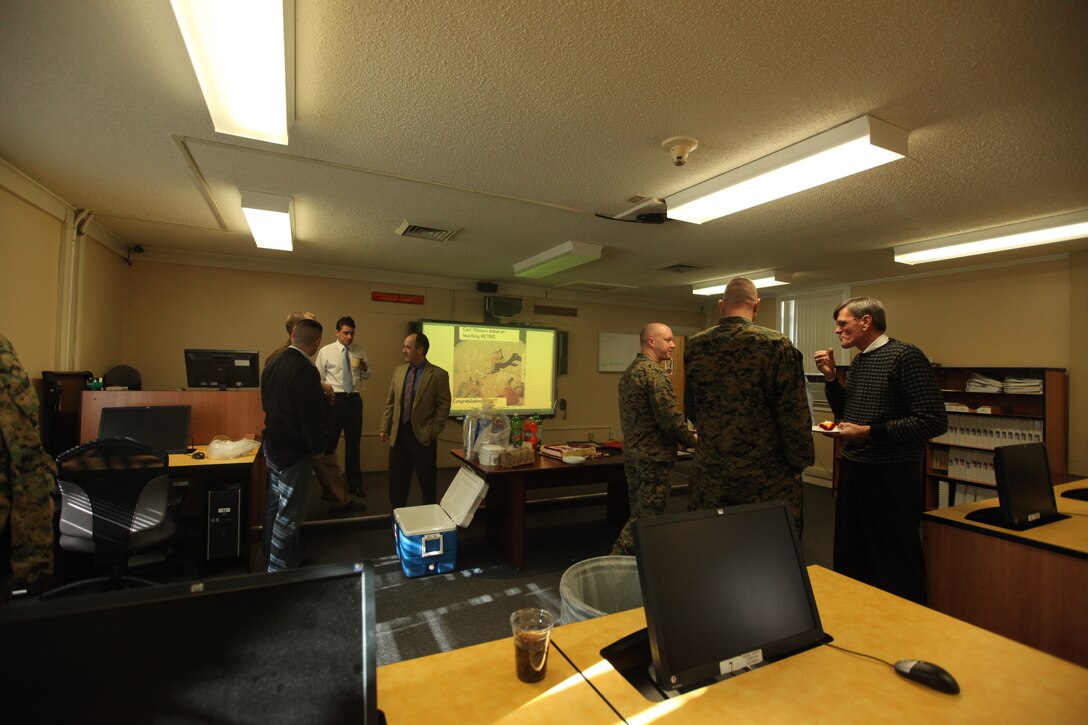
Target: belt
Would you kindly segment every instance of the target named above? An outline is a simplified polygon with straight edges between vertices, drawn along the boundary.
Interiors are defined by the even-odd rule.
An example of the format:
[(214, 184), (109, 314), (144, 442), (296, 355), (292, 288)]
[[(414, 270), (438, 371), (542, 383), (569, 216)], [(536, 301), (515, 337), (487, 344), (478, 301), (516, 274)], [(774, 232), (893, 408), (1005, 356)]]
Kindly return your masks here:
[(337, 392), (333, 394), (338, 397), (345, 397), (355, 395), (359, 395), (359, 391), (355, 391), (351, 393)]

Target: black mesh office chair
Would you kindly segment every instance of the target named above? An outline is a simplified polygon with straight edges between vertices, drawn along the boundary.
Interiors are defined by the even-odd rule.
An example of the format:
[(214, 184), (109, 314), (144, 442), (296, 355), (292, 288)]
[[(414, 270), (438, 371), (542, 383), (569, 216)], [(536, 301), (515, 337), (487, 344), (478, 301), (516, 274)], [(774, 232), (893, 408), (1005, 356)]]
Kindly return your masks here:
[(151, 585), (150, 581), (127, 575), (128, 556), (171, 540), (178, 526), (168, 511), (171, 484), (168, 472), (168, 455), (165, 451), (128, 438), (105, 438), (84, 443), (57, 456), (58, 485), (61, 495), (60, 535), (59, 546), (69, 552), (94, 553), (96, 566), (109, 568), (109, 576), (76, 582), (47, 592), (45, 597), (86, 588), (115, 589), (130, 584)]
[(124, 387), (130, 390), (142, 390), (141, 376), (138, 370), (128, 365), (117, 365), (108, 370), (103, 377), (103, 385), (107, 387), (116, 386)]

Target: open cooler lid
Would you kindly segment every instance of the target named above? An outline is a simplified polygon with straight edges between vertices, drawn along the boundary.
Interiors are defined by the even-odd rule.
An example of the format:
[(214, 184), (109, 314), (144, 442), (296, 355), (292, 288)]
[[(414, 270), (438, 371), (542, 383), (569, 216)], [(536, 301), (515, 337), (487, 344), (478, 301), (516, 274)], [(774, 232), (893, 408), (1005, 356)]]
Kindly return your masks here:
[(488, 486), (486, 482), (470, 468), (462, 467), (458, 472), (441, 500), (440, 505), (454, 523), (460, 527), (466, 527), (470, 524), (479, 505), (485, 497)]
[(418, 536), (426, 534), (447, 532), (454, 531), (456, 527), (442, 508), (435, 503), (394, 509), (394, 518), (405, 536)]

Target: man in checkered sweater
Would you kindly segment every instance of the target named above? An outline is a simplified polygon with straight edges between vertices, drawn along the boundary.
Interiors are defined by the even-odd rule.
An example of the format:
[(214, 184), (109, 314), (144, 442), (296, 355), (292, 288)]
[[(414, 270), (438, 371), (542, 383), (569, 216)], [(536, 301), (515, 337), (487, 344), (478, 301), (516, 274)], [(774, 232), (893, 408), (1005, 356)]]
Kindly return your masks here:
[(945, 432), (948, 419), (931, 364), (918, 347), (887, 337), (885, 311), (880, 301), (860, 296), (846, 301), (835, 310), (836, 332), (844, 349), (855, 347), (859, 352), (846, 373), (845, 385), (838, 381), (832, 348), (815, 353), (816, 366), (824, 374), (827, 397), (839, 423), (829, 434), (844, 439), (837, 495), (834, 546), (834, 568), (838, 572), (919, 603), (926, 603), (926, 582), (919, 522), (924, 503), (923, 462), (927, 441)]

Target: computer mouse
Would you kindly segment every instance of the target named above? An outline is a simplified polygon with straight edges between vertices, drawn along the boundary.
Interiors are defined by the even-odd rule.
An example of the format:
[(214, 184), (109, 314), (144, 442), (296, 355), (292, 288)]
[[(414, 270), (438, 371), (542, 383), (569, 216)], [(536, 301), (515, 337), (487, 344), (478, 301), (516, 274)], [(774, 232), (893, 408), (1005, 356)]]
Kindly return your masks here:
[(908, 660), (900, 660), (894, 664), (895, 670), (902, 676), (938, 691), (948, 694), (956, 694), (960, 693), (960, 687), (952, 675), (939, 666), (926, 661)]
[(204, 452), (203, 452), (198, 451), (192, 454), (192, 459), (198, 460), (205, 459), (206, 455)]

